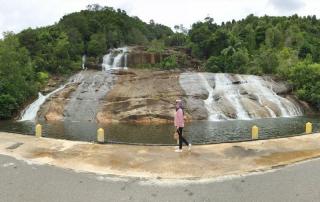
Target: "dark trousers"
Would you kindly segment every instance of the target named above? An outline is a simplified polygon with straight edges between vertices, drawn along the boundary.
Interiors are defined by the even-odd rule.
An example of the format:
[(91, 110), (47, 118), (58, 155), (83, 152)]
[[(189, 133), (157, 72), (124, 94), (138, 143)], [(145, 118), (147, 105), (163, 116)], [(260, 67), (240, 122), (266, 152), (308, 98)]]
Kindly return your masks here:
[(179, 149), (182, 149), (182, 142), (184, 142), (188, 147), (189, 144), (186, 139), (182, 136), (182, 132), (183, 128), (181, 127), (180, 126), (177, 130), (179, 137)]

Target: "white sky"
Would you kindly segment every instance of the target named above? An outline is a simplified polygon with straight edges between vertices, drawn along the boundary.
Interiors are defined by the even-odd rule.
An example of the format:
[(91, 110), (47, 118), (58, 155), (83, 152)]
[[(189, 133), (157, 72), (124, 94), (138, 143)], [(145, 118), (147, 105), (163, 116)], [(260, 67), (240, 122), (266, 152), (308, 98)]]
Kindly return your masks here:
[(103, 6), (108, 6), (116, 8), (120, 8), (127, 11), (130, 16), (136, 16), (148, 23), (152, 18), (155, 22), (167, 25), (171, 27), (178, 24), (184, 24), (188, 29), (194, 22), (202, 20), (208, 16), (214, 18), (215, 22), (220, 23), (223, 21), (229, 21), (233, 19), (237, 20), (243, 18), (252, 13), (256, 15), (261, 16), (266, 14), (275, 16), (290, 15), (297, 13), (299, 15), (317, 15), (318, 19), (320, 16), (320, 1), (316, 0), (0, 0), (0, 39), (4, 31), (13, 31), (16, 33), (29, 27), (33, 28), (46, 25), (50, 25), (58, 22), (61, 17), (66, 14), (84, 9), (89, 4), (97, 3)]

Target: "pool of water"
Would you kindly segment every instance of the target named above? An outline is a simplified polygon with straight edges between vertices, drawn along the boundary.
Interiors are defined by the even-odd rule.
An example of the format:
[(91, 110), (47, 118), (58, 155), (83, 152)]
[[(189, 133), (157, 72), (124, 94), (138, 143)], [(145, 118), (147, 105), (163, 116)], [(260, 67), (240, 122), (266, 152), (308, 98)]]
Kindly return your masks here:
[[(259, 128), (259, 138), (264, 139), (293, 136), (303, 134), (305, 130), (305, 123), (309, 122), (313, 123), (314, 132), (320, 132), (320, 116), (307, 117), (303, 117), (285, 118), (275, 118), (252, 120), (218, 121), (219, 122), (202, 121), (198, 121), (187, 123), (184, 132), (185, 136), (194, 144), (204, 144), (228, 142), (241, 141), (251, 140), (251, 127), (256, 124)], [(173, 138), (174, 128), (172, 124), (156, 125), (119, 124), (101, 125), (90, 122), (79, 122), (65, 121), (63, 122), (40, 122), (43, 126), (43, 136), (52, 138), (74, 140), (87, 141), (92, 142), (96, 140), (96, 132), (97, 128), (102, 127), (105, 129), (106, 141), (110, 143), (145, 144), (149, 144), (170, 145), (176, 142)], [(11, 132), (29, 135), (34, 135), (35, 126), (35, 122), (26, 122), (0, 121), (0, 131), (7, 132)]]

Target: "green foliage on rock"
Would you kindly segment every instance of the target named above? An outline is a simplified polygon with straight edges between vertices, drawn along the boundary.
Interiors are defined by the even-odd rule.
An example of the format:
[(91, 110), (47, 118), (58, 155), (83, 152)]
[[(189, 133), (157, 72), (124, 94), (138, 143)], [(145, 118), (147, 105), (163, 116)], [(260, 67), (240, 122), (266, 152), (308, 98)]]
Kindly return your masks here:
[(37, 75), (37, 81), (42, 85), (46, 84), (48, 82), (49, 78), (49, 74), (46, 72), (38, 72)]
[(149, 43), (147, 51), (153, 53), (163, 53), (165, 49), (165, 45), (163, 41), (161, 40), (153, 40)]
[(160, 62), (159, 67), (163, 69), (173, 69), (178, 67), (177, 56), (173, 54), (174, 55), (171, 55), (165, 58)]

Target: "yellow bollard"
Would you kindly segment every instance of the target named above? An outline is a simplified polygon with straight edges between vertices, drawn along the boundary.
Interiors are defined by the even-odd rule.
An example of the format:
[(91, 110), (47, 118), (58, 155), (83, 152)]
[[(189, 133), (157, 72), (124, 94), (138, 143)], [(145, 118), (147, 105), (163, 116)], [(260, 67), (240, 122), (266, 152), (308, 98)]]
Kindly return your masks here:
[(104, 129), (103, 128), (99, 128), (97, 131), (97, 139), (98, 143), (104, 143), (105, 142), (105, 138)]
[(312, 123), (308, 122), (307, 124), (306, 122), (306, 134), (308, 134), (312, 133)]
[(254, 140), (258, 139), (259, 129), (258, 127), (254, 125), (252, 128), (252, 140)]
[(42, 125), (41, 124), (37, 124), (36, 126), (35, 133), (36, 131), (35, 136), (38, 137), (42, 137)]

